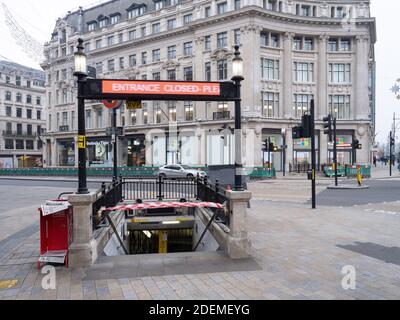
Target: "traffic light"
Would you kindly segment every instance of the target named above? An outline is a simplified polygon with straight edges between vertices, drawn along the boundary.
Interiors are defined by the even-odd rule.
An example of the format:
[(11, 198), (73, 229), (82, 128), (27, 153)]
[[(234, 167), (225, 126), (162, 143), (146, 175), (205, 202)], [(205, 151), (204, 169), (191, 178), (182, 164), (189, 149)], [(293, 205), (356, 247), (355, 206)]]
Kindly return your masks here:
[(272, 152), (276, 152), (278, 151), (278, 147), (273, 144), (275, 143), (271, 142), (269, 144), (269, 151)]
[(324, 126), (324, 134), (328, 135), (328, 138), (329, 142), (333, 142), (333, 134), (332, 121), (332, 117), (331, 115), (327, 115), (329, 116), (323, 118)]
[(267, 138), (263, 143), (263, 151), (268, 152), (269, 150), (269, 138)]
[(360, 144), (358, 139), (355, 139), (352, 144), (352, 148), (354, 149), (358, 149), (358, 150), (362, 149), (362, 144)]
[(392, 135), (390, 138), (390, 145), (393, 146), (395, 145), (395, 139)]
[(296, 126), (292, 128), (292, 138), (295, 139), (299, 139), (303, 138), (303, 131), (304, 131), (303, 127), (299, 126)]
[(276, 152), (278, 151), (278, 147), (274, 145), (274, 143), (270, 140), (272, 139), (268, 138), (263, 142), (263, 150), (266, 152)]
[(310, 138), (311, 136), (311, 115), (307, 114), (302, 116), (302, 127), (303, 129), (302, 138)]

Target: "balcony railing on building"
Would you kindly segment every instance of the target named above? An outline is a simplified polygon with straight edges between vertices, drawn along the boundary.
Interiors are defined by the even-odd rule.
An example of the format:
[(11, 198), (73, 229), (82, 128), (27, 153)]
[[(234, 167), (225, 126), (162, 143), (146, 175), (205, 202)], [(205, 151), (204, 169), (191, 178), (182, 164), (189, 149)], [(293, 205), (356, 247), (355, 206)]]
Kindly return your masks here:
[(32, 132), (23, 132), (13, 131), (3, 130), (3, 136), (6, 137), (13, 137), (28, 138), (32, 138), (36, 137), (36, 134)]
[(229, 119), (231, 118), (230, 113), (230, 111), (222, 111), (220, 112), (214, 112), (213, 115), (213, 120), (218, 120)]
[(65, 126), (60, 126), (59, 128), (59, 132), (69, 132), (69, 126), (67, 125)]

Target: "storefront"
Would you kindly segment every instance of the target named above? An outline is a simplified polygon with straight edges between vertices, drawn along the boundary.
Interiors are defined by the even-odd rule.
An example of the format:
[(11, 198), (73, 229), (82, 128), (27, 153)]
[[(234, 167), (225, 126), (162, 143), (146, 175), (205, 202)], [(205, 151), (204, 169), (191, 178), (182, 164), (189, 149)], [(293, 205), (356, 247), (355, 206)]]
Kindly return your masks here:
[(0, 169), (10, 169), (14, 168), (14, 161), (13, 156), (0, 156)]
[(127, 139), (127, 163), (128, 167), (136, 167), (145, 166), (146, 164), (146, 154), (145, 139), (145, 135), (139, 135), (135, 136), (129, 136), (125, 139)]
[(75, 166), (75, 143), (73, 139), (69, 139), (67, 140), (59, 140), (57, 141), (58, 147), (58, 162), (59, 166), (64, 167), (71, 167)]
[[(354, 132), (350, 130), (351, 131), (339, 131), (338, 129), (336, 142), (337, 144), (337, 160), (340, 165), (347, 165), (352, 164), (353, 160), (353, 154), (352, 147)], [(328, 144), (328, 157), (329, 163), (332, 163), (334, 154), (333, 151), (333, 143)]]
[[(283, 144), (283, 137), (280, 129), (265, 129), (263, 131), (262, 140), (263, 144), (269, 137), (270, 141), (279, 149), (275, 152), (267, 152), (262, 149), (262, 160), (265, 167), (271, 164), (277, 171), (283, 171), (283, 152), (282, 148)], [(264, 149), (264, 144), (263, 147)]]
[(90, 167), (113, 167), (113, 146), (111, 142), (110, 138), (103, 137), (101, 138), (88, 138), (87, 147), (87, 165), (90, 169)]
[[(293, 163), (295, 167), (301, 166), (299, 167), (306, 168), (311, 167), (312, 158), (311, 147), (311, 138), (302, 138), (300, 139), (293, 139)], [(319, 142), (319, 133), (317, 133), (315, 137), (316, 159), (316, 165), (318, 169), (320, 165), (320, 158), (319, 149), (320, 151)]]
[(42, 156), (34, 155), (18, 155), (16, 156), (18, 163), (18, 168), (42, 168), (43, 166), (43, 160)]

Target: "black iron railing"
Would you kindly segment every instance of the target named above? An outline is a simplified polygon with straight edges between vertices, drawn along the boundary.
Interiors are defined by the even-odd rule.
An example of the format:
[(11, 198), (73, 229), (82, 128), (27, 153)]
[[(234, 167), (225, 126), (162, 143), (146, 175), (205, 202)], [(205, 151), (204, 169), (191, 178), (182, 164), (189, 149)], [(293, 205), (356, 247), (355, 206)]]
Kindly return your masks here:
[[(312, 170), (312, 165), (308, 163), (300, 163), (293, 165), (290, 162), (289, 165), (289, 172), (292, 173), (306, 173), (311, 170)], [(316, 171), (319, 172), (321, 171), (322, 167), (323, 166), (317, 165), (316, 167)]]
[(92, 223), (93, 221), (93, 229), (95, 230), (103, 226), (106, 222), (106, 218), (102, 212), (100, 212), (100, 208), (104, 207), (108, 208), (116, 206), (123, 200), (123, 196), (122, 192), (123, 188), (123, 183), (122, 178), (118, 181), (114, 179), (112, 183), (108, 186), (104, 183), (102, 183), (102, 187), (98, 190), (96, 194), (97, 198), (92, 206), (93, 210)]

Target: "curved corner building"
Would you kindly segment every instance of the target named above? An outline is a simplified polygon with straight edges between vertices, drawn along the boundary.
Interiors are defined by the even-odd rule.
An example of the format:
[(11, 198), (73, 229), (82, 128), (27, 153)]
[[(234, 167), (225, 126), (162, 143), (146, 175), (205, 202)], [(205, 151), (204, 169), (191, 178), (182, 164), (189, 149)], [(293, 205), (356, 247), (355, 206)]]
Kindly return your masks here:
[[(230, 80), (234, 45), (239, 43), (244, 63), (244, 77), (242, 92), (243, 151), (246, 165), (262, 166), (268, 159), (261, 144), (269, 137), (281, 150), (272, 154), (270, 160), (279, 172), (284, 164), (287, 168), (306, 168), (311, 159), (309, 140), (292, 140), (291, 128), (299, 123), (301, 116), (309, 107), (310, 99), (315, 98), (316, 106), (317, 164), (322, 165), (331, 161), (333, 147), (323, 133), (323, 117), (330, 113), (336, 114), (338, 125), (338, 159), (341, 164), (370, 163), (374, 137), (375, 105), (374, 44), (376, 40), (375, 19), (370, 17), (369, 1), (347, 0), (328, 1), (264, 0), (183, 0), (151, 1), (113, 0), (88, 8), (80, 8), (57, 20), (55, 30), (45, 48), (46, 61), (42, 65), (46, 73), (48, 111), (46, 145), (46, 165), (51, 166), (77, 166), (76, 132), (77, 128), (76, 85), (73, 76), (73, 54), (78, 38), (83, 37), (89, 65), (96, 69), (98, 78), (108, 78), (216, 81)], [(118, 111), (118, 126), (125, 126), (125, 135), (119, 139), (119, 164), (130, 166), (158, 166), (167, 163), (182, 163), (190, 165), (214, 165), (234, 163), (234, 139), (230, 129), (234, 128), (233, 105), (215, 102), (170, 102), (144, 101), (142, 110), (128, 110), (124, 107)], [(87, 103), (85, 117), (88, 135), (88, 165), (92, 167), (112, 166), (112, 138), (106, 134), (106, 128), (111, 126), (111, 114), (97, 100)], [(351, 144), (356, 138), (363, 146), (354, 159)], [(287, 146), (286, 151), (282, 150), (284, 138)], [(282, 160), (283, 151), (286, 155), (285, 165)]]

